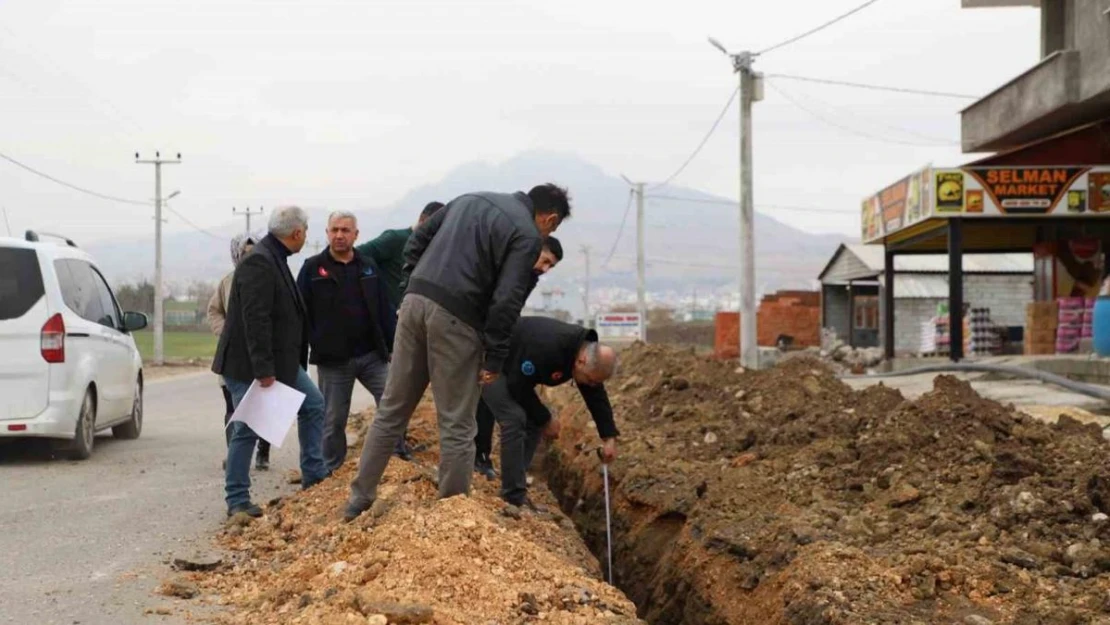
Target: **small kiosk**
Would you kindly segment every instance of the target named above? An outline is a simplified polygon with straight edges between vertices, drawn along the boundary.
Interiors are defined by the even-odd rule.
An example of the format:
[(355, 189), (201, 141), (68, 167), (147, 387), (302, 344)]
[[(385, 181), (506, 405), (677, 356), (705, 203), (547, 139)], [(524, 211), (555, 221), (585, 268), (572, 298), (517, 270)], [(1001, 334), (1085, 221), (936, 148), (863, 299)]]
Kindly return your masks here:
[[(1106, 274), (1105, 254), (1110, 247), (1110, 120), (1084, 127), (960, 167), (923, 167), (862, 202), (862, 242), (884, 245), (884, 275), (881, 303), (885, 311), (894, 311), (894, 256), (906, 254), (934, 254), (948, 252), (948, 301), (951, 360), (958, 361), (964, 357), (963, 340), (964, 291), (962, 258), (965, 253), (1032, 253), (1035, 259), (1035, 301), (1052, 302), (1065, 297), (1095, 298)], [(883, 345), (886, 358), (894, 358), (894, 314), (884, 314)]]

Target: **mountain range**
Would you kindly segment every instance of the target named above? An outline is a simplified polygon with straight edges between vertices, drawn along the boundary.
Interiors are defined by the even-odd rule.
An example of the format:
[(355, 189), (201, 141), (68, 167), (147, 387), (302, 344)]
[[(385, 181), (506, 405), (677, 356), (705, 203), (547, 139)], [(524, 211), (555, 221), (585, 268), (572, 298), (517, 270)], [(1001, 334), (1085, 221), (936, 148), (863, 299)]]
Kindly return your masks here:
[[(527, 152), (498, 164), (475, 162), (459, 166), (437, 182), (417, 187), (388, 206), (366, 206), (357, 210), (362, 241), (372, 238), (383, 229), (410, 226), (427, 201), (445, 201), (474, 190), (523, 191), (540, 182), (554, 182), (570, 189), (573, 215), (556, 233), (566, 252), (564, 263), (544, 280), (545, 288), (561, 289), (570, 297), (563, 305), (574, 309), (584, 277), (585, 255), (579, 251), (583, 245), (591, 247), (591, 288), (635, 288), (635, 210), (628, 185), (620, 178), (606, 174), (601, 168), (573, 155), (547, 152)], [(735, 204), (724, 198), (677, 186), (649, 189), (645, 206), (645, 243), (648, 292), (733, 291), (737, 282), (738, 232)], [(756, 216), (758, 289), (763, 293), (785, 288), (811, 288), (818, 274), (844, 236), (806, 233), (759, 212)], [(194, 281), (215, 281), (231, 269), (227, 239), (243, 228), (241, 220), (205, 232), (195, 231), (169, 234), (164, 237), (164, 274), (166, 283), (182, 285)], [(153, 274), (153, 247), (149, 238), (92, 243), (85, 247), (95, 256), (110, 282), (118, 284), (148, 278)], [(307, 207), (310, 215), (310, 241), (326, 245), (322, 229), (329, 209)], [(317, 248), (310, 243), (305, 252), (312, 253)], [(295, 271), (303, 255), (292, 261)]]

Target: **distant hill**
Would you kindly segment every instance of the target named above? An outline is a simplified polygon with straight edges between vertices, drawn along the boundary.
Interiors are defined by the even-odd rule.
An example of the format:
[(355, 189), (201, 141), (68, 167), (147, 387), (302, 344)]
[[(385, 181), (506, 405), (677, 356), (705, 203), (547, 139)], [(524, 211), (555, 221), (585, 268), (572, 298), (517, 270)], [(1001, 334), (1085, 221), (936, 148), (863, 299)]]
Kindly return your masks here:
[[(608, 266), (602, 264), (613, 247), (629, 202), (629, 187), (620, 179), (575, 156), (548, 152), (526, 152), (499, 164), (475, 162), (460, 166), (437, 182), (417, 187), (392, 205), (358, 211), (363, 240), (374, 237), (382, 229), (410, 225), (427, 201), (445, 201), (471, 190), (515, 191), (550, 181), (570, 188), (574, 215), (556, 234), (566, 249), (567, 259), (544, 283), (564, 289), (573, 300), (585, 271), (580, 245), (592, 246), (593, 287), (635, 287), (635, 208), (630, 209), (618, 244)], [(646, 206), (645, 233), (649, 292), (702, 290), (706, 291), (737, 284), (738, 238), (736, 207), (717, 203), (725, 199), (682, 187), (666, 187), (650, 193)], [(843, 237), (839, 235), (813, 235), (791, 227), (763, 214), (756, 214), (757, 266), (761, 292), (784, 288), (808, 288)], [(231, 268), (227, 242), (196, 231), (165, 236), (165, 274), (167, 282), (184, 283), (193, 280), (216, 280)], [(153, 245), (150, 238), (88, 245), (112, 281), (129, 281), (153, 274)], [(310, 208), (313, 229), (310, 238), (323, 240), (322, 226), (327, 210)], [(240, 221), (212, 231), (229, 238), (242, 227)]]

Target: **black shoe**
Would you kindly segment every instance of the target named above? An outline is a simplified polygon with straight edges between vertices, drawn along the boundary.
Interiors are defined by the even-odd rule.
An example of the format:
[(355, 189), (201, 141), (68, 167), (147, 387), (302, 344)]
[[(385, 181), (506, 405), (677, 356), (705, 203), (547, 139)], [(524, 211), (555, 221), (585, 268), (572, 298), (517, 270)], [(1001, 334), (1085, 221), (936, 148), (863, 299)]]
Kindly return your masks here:
[(260, 453), (256, 455), (256, 461), (255, 466), (256, 470), (261, 471), (268, 471), (270, 467), (269, 458), (268, 454), (264, 455)]
[(372, 503), (365, 504), (364, 506), (352, 503), (349, 503), (345, 506), (343, 516), (344, 522), (350, 523), (359, 517), (371, 507)]
[(227, 516), (232, 517), (240, 513), (244, 513), (253, 518), (258, 518), (263, 516), (263, 512), (261, 508), (255, 504), (249, 502), (244, 504), (240, 504), (230, 507), (227, 511)]
[(524, 509), (528, 510), (535, 514), (542, 514), (547, 512), (546, 507), (535, 504), (529, 496), (525, 496), (524, 501), (518, 506)]
[(395, 449), (394, 455), (403, 461), (410, 462), (413, 460), (413, 454), (406, 441), (402, 440)]
[(222, 462), (222, 470), (226, 471), (227, 463), (226, 457)]
[(493, 466), (492, 461), (488, 457), (484, 459), (476, 459), (475, 464), (474, 471), (483, 476), (490, 481), (494, 481), (497, 477), (497, 473)]

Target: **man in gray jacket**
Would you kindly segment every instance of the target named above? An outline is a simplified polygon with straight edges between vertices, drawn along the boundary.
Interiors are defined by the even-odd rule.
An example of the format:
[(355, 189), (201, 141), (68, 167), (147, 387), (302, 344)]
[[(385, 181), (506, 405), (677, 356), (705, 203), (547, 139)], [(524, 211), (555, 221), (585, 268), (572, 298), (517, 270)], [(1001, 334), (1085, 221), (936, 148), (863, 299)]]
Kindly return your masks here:
[(521, 311), (543, 241), (571, 214), (567, 191), (552, 184), (536, 186), (526, 194), (472, 193), (453, 200), (416, 229), (405, 247), (407, 287), (399, 312), (391, 367), (382, 400), (366, 438), (344, 518), (351, 521), (370, 507), (397, 440), (405, 432), (412, 414), (430, 382), (436, 404), (440, 437), (439, 497), (444, 498), (469, 492), (477, 427), (474, 416), (482, 386), (496, 381), (508, 355), (511, 333)]

